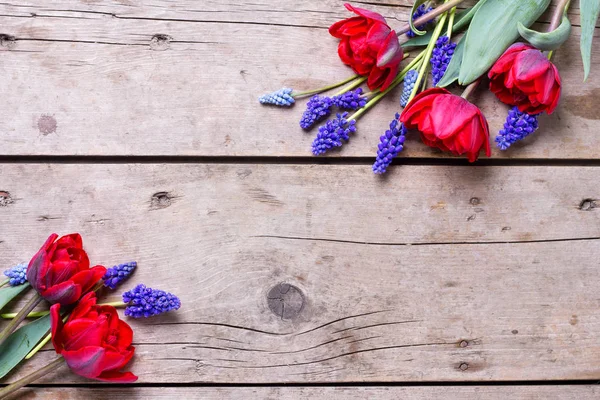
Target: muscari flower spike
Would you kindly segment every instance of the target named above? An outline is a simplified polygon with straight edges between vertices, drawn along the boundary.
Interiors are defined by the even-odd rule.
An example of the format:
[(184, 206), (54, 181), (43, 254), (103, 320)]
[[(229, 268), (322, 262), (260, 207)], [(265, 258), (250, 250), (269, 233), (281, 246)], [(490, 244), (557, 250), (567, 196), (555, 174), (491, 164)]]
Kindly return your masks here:
[(107, 271), (102, 279), (104, 282), (104, 286), (108, 287), (113, 290), (124, 281), (132, 274), (134, 269), (137, 267), (137, 263), (134, 261), (126, 263), (120, 264), (107, 269)]
[(10, 286), (18, 286), (23, 284), (27, 281), (26, 274), (27, 269), (28, 265), (27, 263), (21, 263), (5, 271), (4, 270), (4, 274), (9, 280), (8, 282)]
[[(413, 20), (417, 19), (433, 10), (432, 6), (427, 8), (426, 9), (425, 4), (421, 4), (417, 9), (413, 15)], [(409, 38), (413, 38), (417, 35), (411, 30), (406, 33), (406, 34)], [(430, 23), (419, 26), (415, 27), (420, 30), (422, 30)]]
[(372, 169), (375, 174), (384, 174), (394, 158), (404, 149), (405, 136), (408, 130), (399, 121), (400, 115), (396, 112), (395, 119), (390, 122), (389, 129), (380, 138), (380, 142), (378, 146), (377, 157)]
[(290, 88), (283, 88), (279, 90), (272, 93), (266, 94), (258, 98), (261, 104), (269, 104), (277, 106), (290, 106), (295, 103), (295, 99), (291, 95), (293, 90)]
[(365, 106), (367, 102), (367, 98), (362, 96), (363, 92), (362, 88), (356, 88), (358, 89), (348, 91), (340, 95), (332, 97), (333, 104), (337, 107), (341, 109), (350, 110), (356, 110)]
[(342, 114), (337, 114), (336, 119), (328, 120), (325, 125), (321, 126), (317, 135), (312, 144), (312, 151), (314, 155), (320, 155), (335, 147), (341, 147), (343, 144), (342, 140), (349, 141), (349, 134), (356, 132), (355, 120), (347, 121), (346, 118), (349, 113), (345, 112)]
[(435, 45), (430, 62), (432, 67), (433, 85), (436, 86), (444, 75), (455, 51), (457, 44), (449, 40), (448, 36), (440, 36)]
[(311, 128), (314, 124), (330, 114), (333, 101), (330, 97), (324, 96), (314, 95), (307, 103), (307, 107), (302, 116), (300, 121), (300, 125), (302, 129), (307, 129)]
[(124, 315), (135, 318), (146, 318), (173, 310), (179, 309), (181, 305), (180, 299), (174, 295), (160, 290), (149, 288), (141, 283), (131, 290), (123, 293), (123, 302), (127, 304)]
[(411, 70), (406, 73), (404, 80), (404, 85), (400, 100), (400, 104), (402, 107), (406, 107), (411, 94), (414, 88), (414, 86), (418, 77), (418, 70)]
[(502, 150), (506, 150), (514, 143), (523, 139), (537, 130), (539, 125), (538, 122), (538, 118), (539, 114), (532, 115), (519, 111), (518, 107), (515, 106), (509, 110), (507, 119), (502, 130), (500, 130), (495, 140), (498, 147)]

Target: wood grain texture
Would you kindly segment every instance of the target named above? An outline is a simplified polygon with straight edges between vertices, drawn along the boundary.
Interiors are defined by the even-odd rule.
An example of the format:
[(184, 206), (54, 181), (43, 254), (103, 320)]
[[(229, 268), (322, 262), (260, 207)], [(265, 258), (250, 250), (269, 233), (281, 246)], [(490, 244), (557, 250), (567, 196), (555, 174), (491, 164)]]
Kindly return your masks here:
[(515, 386), (479, 387), (480, 386), (458, 387), (439, 387), (316, 387), (232, 388), (172, 388), (166, 387), (144, 388), (99, 388), (95, 389), (79, 388), (47, 388), (25, 389), (6, 400), (29, 400), (43, 398), (49, 400), (70, 400), (105, 399), (109, 400), (125, 398), (134, 400), (157, 399), (171, 399), (180, 398), (188, 400), (254, 399), (307, 400), (319, 399), (346, 400), (362, 400), (366, 399), (393, 400), (401, 399), (408, 400), (501, 400), (505, 399), (518, 400), (576, 400), (596, 398), (600, 393), (598, 386), (543, 386), (539, 387)]
[[(256, 100), (258, 95), (287, 85), (300, 90), (317, 87), (347, 77), (351, 72), (338, 61), (335, 43), (325, 30), (332, 22), (348, 16), (341, 0), (284, 2), (272, 0), (226, 3), (218, 1), (91, 1), (59, 0), (43, 3), (20, 0), (0, 5), (0, 35), (0, 107), (4, 113), (0, 122), (3, 144), (0, 153), (4, 155), (170, 155), (219, 156), (310, 156), (310, 146), (314, 133), (303, 133), (298, 125), (305, 99), (289, 111), (260, 106)], [(541, 117), (540, 132), (506, 152), (495, 151), (494, 158), (600, 159), (599, 114), (594, 104), (600, 92), (600, 74), (595, 72), (600, 63), (600, 53), (595, 50), (592, 56), (593, 72), (587, 83), (582, 83), (583, 71), (579, 50), (579, 10), (575, 8), (570, 12), (574, 26), (572, 36), (556, 55), (556, 60), (564, 82), (563, 102), (554, 115)], [(357, 133), (343, 149), (329, 157), (374, 157), (379, 137), (397, 110), (398, 90), (360, 120)], [(393, 2), (376, 0), (363, 5), (385, 14), (393, 26), (400, 26), (407, 20), (409, 0)], [(502, 127), (507, 109), (488, 92), (474, 97), (487, 114), (493, 136)], [(426, 148), (414, 133), (408, 140), (404, 157), (448, 157), (436, 150)]]
[[(109, 265), (134, 259), (140, 267), (125, 289), (142, 282), (181, 295), (183, 306), (179, 312), (147, 320), (133, 321), (137, 353), (131, 368), (143, 382), (283, 383), (300, 382), (475, 381), (600, 379), (599, 297), (600, 215), (597, 169), (582, 167), (459, 167), (449, 168), (409, 166), (394, 168), (387, 181), (374, 177), (367, 166), (168, 164), (154, 165), (0, 164), (0, 189), (4, 192), (5, 206), (0, 207), (0, 265), (9, 265), (30, 258), (50, 232), (82, 232), (92, 262)], [(298, 287), (304, 300), (298, 316), (288, 320), (269, 310), (268, 292), (282, 282)], [(49, 348), (8, 378), (13, 380), (56, 357)], [(85, 380), (58, 371), (43, 382), (81, 383)]]

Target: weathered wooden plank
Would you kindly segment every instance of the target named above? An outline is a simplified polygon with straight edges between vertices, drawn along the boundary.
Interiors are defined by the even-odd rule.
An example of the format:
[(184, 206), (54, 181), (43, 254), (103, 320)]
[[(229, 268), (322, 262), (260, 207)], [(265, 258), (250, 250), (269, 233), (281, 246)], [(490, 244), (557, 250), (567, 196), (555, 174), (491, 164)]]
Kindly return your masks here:
[[(248, 3), (203, 2), (204, 11), (194, 2), (120, 2), (84, 3), (62, 0), (43, 5), (22, 1), (13, 5), (0, 5), (0, 25), (3, 33), (0, 90), (0, 106), (7, 117), (0, 119), (4, 155), (141, 155), (260, 156), (309, 156), (313, 133), (303, 133), (297, 124), (305, 101), (290, 110), (262, 107), (255, 101), (259, 94), (289, 85), (299, 90), (317, 87), (348, 76), (351, 72), (337, 60), (334, 40), (328, 36), (325, 27), (345, 15), (341, 1), (306, 0), (293, 6), (270, 0)], [(542, 118), (540, 132), (508, 152), (495, 152), (493, 157), (591, 159), (600, 157), (599, 114), (593, 104), (600, 87), (600, 75), (593, 73), (588, 83), (582, 84), (582, 68), (578, 47), (580, 28), (574, 26), (572, 37), (556, 56), (565, 87), (562, 107), (552, 116)], [(333, 156), (374, 156), (379, 137), (397, 110), (397, 91), (360, 121), (357, 133), (350, 143)], [(507, 109), (489, 93), (482, 93), (479, 98), (494, 135), (502, 127)], [(446, 156), (421, 144), (413, 134), (403, 155), (407, 157), (442, 157)], [(401, 24), (406, 19), (408, 7), (373, 6)], [(592, 65), (600, 65), (600, 52), (594, 52)]]
[[(592, 379), (600, 378), (599, 302), (600, 214), (597, 169), (580, 167), (397, 167), (386, 181), (372, 176), (367, 166), (263, 165), (84, 165), (0, 164), (0, 189), (5, 192), (0, 213), (0, 265), (10, 265), (30, 257), (50, 232), (81, 231), (93, 262), (110, 264), (136, 259), (140, 267), (126, 288), (141, 282), (178, 293), (184, 302), (180, 312), (149, 320), (133, 321), (138, 354), (132, 368), (143, 382), (261, 382), (452, 381)], [(56, 357), (49, 348), (10, 378), (16, 378)], [(296, 286), (302, 295), (283, 287), (289, 298), (282, 303), (270, 291), (282, 282)], [(60, 372), (47, 378), (45, 382), (85, 382)]]
[(424, 399), (433, 400), (500, 400), (508, 398), (512, 400), (572, 400), (591, 399), (597, 397), (600, 393), (598, 386), (571, 386), (470, 386), (462, 387), (450, 386), (428, 387), (278, 387), (268, 388), (258, 387), (236, 388), (179, 388), (165, 387), (143, 388), (106, 388), (98, 389), (76, 388), (46, 388), (24, 389), (9, 400), (26, 400), (38, 398), (67, 400), (92, 399), (170, 399), (179, 398), (192, 400), (199, 399), (274, 399), (289, 400), (336, 399), (351, 400), (374, 399), (386, 400), (390, 399), (420, 400)]

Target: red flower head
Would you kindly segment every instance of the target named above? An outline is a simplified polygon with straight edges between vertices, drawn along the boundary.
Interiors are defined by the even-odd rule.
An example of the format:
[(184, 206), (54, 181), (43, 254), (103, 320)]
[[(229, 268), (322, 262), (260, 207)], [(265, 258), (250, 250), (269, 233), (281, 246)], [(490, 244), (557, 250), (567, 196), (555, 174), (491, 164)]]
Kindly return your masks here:
[(470, 162), (474, 162), (478, 157), (480, 150), (484, 147), (487, 157), (491, 155), (488, 124), (480, 109), (462, 97), (451, 94), (448, 90), (441, 88), (433, 88), (425, 91), (416, 96), (406, 107), (400, 118), (400, 120), (407, 129), (418, 129), (425, 144), (458, 155), (466, 154)]
[(521, 43), (517, 43), (509, 47), (506, 51), (496, 62), (488, 74), (490, 81), (490, 90), (503, 102), (507, 104), (517, 106), (521, 112), (525, 112), (532, 115), (544, 112), (551, 114), (559, 102), (561, 91), (561, 78), (555, 65), (540, 51), (529, 45)]
[(106, 271), (104, 266), (95, 266), (91, 268), (87, 254), (83, 249), (81, 236), (77, 233), (61, 237), (57, 240), (58, 235), (52, 234), (30, 262), (27, 271), (27, 280), (43, 298), (52, 303), (59, 303), (65, 305), (75, 303), (83, 294), (87, 292), (102, 278)]
[(338, 48), (338, 53), (342, 61), (353, 69), (358, 75), (368, 76), (367, 84), (371, 90), (377, 89), (384, 90), (390, 85), (396, 76), (403, 57), (403, 51), (399, 43), (396, 33), (388, 26), (384, 17), (377, 13), (354, 7), (346, 3), (345, 7), (359, 16), (335, 22), (329, 29), (330, 34), (335, 37), (341, 39)]
[(101, 381), (127, 383), (136, 381), (138, 377), (130, 372), (123, 372), (119, 371), (133, 358), (135, 348), (131, 345), (133, 336), (133, 331), (127, 323), (119, 319), (116, 309), (111, 306), (97, 306), (95, 292), (90, 292), (83, 297), (64, 324), (60, 312), (60, 304), (53, 305), (50, 310), (52, 341), (57, 353), (63, 356), (70, 369), (75, 373), (84, 377)]

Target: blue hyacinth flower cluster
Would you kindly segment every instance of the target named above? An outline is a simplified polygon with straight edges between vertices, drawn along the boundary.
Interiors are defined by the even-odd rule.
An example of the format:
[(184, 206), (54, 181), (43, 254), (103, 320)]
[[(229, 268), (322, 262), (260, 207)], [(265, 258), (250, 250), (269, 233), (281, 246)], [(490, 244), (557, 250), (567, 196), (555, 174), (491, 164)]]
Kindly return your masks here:
[(437, 41), (432, 54), (430, 62), (432, 67), (433, 85), (436, 86), (444, 75), (455, 51), (457, 44), (450, 41), (447, 36), (441, 36)]
[(319, 121), (325, 117), (330, 115), (333, 101), (330, 97), (324, 96), (314, 95), (307, 103), (307, 107), (302, 116), (300, 121), (300, 125), (302, 129), (308, 129), (312, 127), (315, 123)]
[(506, 150), (514, 143), (526, 137), (534, 132), (538, 129), (538, 118), (539, 114), (535, 115), (530, 115), (521, 111), (515, 106), (509, 110), (508, 116), (503, 129), (500, 130), (495, 140), (498, 147), (502, 150)]
[(332, 100), (334, 105), (340, 109), (349, 110), (356, 110), (365, 106), (367, 102), (366, 97), (363, 97), (363, 92), (362, 88), (356, 88), (358, 89), (348, 91), (342, 95), (334, 96)]
[(142, 284), (139, 284), (133, 289), (124, 293), (122, 297), (124, 303), (128, 304), (125, 310), (125, 315), (134, 318), (145, 318), (164, 313), (173, 310), (179, 309), (181, 305), (180, 299), (176, 295), (159, 290), (149, 288)]
[(355, 120), (347, 121), (346, 117), (349, 113), (345, 112), (342, 114), (337, 114), (336, 119), (328, 120), (325, 125), (321, 126), (317, 135), (312, 144), (312, 153), (315, 155), (320, 155), (325, 153), (335, 147), (341, 147), (343, 144), (342, 140), (349, 141), (349, 134), (356, 132)]
[(5, 271), (4, 270), (4, 274), (9, 280), (8, 282), (10, 286), (18, 286), (23, 284), (27, 281), (26, 274), (27, 269), (28, 265), (27, 263), (21, 263)]
[[(415, 20), (428, 13), (432, 11), (434, 9), (431, 7), (426, 7), (425, 4), (421, 4), (417, 9), (413, 15), (413, 20)], [(413, 38), (417, 35), (411, 30), (406, 33), (406, 34), (409, 38)], [(428, 23), (423, 25), (415, 27), (419, 30), (422, 30), (427, 27)]]
[(372, 169), (375, 174), (384, 174), (394, 158), (404, 149), (405, 136), (407, 131), (403, 124), (399, 122), (400, 115), (396, 112), (395, 119), (390, 122), (389, 129), (380, 138), (380, 142), (378, 146), (377, 157)]
[(102, 279), (104, 282), (104, 286), (108, 287), (113, 290), (130, 276), (138, 264), (134, 261), (126, 263), (120, 264), (107, 269), (107, 271)]
[(402, 107), (406, 107), (411, 94), (414, 88), (414, 86), (418, 77), (418, 70), (411, 70), (406, 73), (404, 80), (404, 85), (400, 100), (400, 104)]
[(259, 97), (259, 102), (262, 104), (268, 104), (278, 106), (290, 106), (295, 103), (295, 99), (291, 95), (293, 89), (287, 88), (283, 88), (279, 90), (272, 93), (263, 95), (264, 96)]

